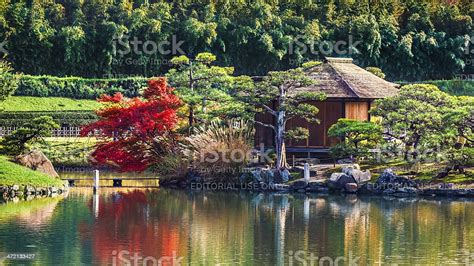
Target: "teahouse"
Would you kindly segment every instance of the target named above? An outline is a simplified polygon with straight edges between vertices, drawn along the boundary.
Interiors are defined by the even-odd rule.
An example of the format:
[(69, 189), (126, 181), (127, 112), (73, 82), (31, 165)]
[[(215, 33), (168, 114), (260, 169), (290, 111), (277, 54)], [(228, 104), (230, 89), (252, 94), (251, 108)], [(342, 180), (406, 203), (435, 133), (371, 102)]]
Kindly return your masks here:
[[(309, 154), (311, 153), (326, 152), (328, 148), (337, 141), (326, 136), (328, 129), (341, 118), (346, 118), (364, 121), (370, 120), (369, 110), (375, 100), (395, 95), (398, 91), (398, 85), (384, 80), (354, 64), (352, 58), (326, 58), (324, 63), (314, 68), (307, 74), (316, 81), (312, 86), (298, 88), (296, 92), (302, 92), (306, 91), (317, 92), (324, 92), (327, 96), (327, 100), (320, 102), (311, 102), (320, 109), (318, 116), (321, 124), (313, 123), (308, 123), (304, 119), (298, 118), (293, 119), (288, 122), (287, 128), (303, 127), (309, 129), (309, 136), (306, 140), (288, 141), (286, 147), (288, 152), (305, 153)], [(262, 143), (267, 147), (274, 147), (273, 130), (256, 125), (255, 143), (258, 147)], [(268, 114), (259, 114), (256, 119), (265, 123), (272, 123), (273, 117)]]

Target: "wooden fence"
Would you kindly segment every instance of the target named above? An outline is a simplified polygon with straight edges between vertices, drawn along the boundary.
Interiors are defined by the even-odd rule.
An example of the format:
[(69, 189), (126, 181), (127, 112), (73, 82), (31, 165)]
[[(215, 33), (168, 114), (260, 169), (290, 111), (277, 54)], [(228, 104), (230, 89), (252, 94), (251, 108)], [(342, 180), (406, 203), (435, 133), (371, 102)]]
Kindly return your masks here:
[[(72, 126), (70, 127), (62, 127), (57, 129), (53, 129), (52, 132), (52, 136), (55, 137), (79, 137), (80, 135), (81, 127), (76, 126)], [(9, 135), (19, 127), (0, 127), (0, 137), (4, 136)]]

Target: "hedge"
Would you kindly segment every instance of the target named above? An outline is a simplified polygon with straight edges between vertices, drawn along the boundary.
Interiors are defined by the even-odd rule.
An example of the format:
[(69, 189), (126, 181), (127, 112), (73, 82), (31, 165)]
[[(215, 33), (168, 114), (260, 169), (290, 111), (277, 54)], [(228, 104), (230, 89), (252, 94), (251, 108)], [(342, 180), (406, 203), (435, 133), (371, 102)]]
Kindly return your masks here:
[(474, 80), (438, 80), (434, 81), (427, 81), (423, 83), (428, 83), (436, 85), (437, 87), (446, 92), (452, 95), (461, 96), (474, 96)]
[(467, 80), (455, 79), (453, 80), (433, 80), (429, 81), (411, 82), (396, 82), (402, 85), (405, 85), (415, 83), (420, 83), (431, 84), (435, 85), (443, 91), (451, 95), (458, 96), (474, 96), (474, 80)]
[(20, 96), (53, 97), (64, 97), (78, 99), (95, 99), (104, 94), (113, 94), (117, 92), (120, 92), (128, 97), (133, 97), (138, 96), (141, 90), (146, 87), (148, 78), (140, 77), (134, 77), (119, 79), (91, 79), (76, 77), (64, 77), (40, 76), (22, 75), (19, 82), (19, 86), (13, 95)]
[(61, 125), (76, 126), (81, 126), (92, 122), (98, 119), (97, 115), (91, 111), (38, 111), (30, 111), (26, 112), (0, 112), (0, 127), (15, 127), (23, 125), (26, 122), (30, 121), (35, 118), (41, 116), (49, 116), (53, 118), (57, 123)]

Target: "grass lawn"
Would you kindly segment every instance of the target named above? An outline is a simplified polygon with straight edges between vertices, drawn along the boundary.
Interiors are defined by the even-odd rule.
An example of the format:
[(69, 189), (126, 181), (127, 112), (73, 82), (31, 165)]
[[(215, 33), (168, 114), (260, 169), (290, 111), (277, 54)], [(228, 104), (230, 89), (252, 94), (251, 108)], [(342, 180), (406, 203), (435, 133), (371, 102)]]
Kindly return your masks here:
[(44, 174), (19, 165), (12, 162), (8, 161), (8, 158), (4, 156), (0, 156), (0, 185), (21, 185), (44, 186), (59, 186), (63, 184), (63, 181), (46, 175)]
[(76, 99), (56, 97), (41, 97), (19, 96), (11, 96), (4, 101), (0, 103), (0, 110), (5, 111), (57, 111), (80, 110), (95, 110), (101, 107), (101, 104), (94, 100)]

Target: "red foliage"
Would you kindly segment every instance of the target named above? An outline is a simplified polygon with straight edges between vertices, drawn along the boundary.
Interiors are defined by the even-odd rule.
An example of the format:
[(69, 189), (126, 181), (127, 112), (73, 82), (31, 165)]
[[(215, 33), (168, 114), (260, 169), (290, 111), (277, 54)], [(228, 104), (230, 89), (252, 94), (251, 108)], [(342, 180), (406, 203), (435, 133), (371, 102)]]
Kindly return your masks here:
[(84, 127), (81, 133), (82, 137), (92, 133), (99, 134), (104, 140), (97, 147), (92, 155), (98, 165), (112, 164), (118, 167), (120, 171), (142, 171), (152, 164), (157, 162), (161, 156), (169, 149), (171, 134), (178, 121), (176, 110), (181, 105), (181, 101), (173, 92), (173, 88), (168, 86), (165, 78), (151, 79), (148, 83), (148, 88), (144, 91), (143, 98), (126, 99), (119, 92), (113, 96), (102, 96), (99, 101), (107, 103), (107, 107), (98, 111), (100, 120)]

